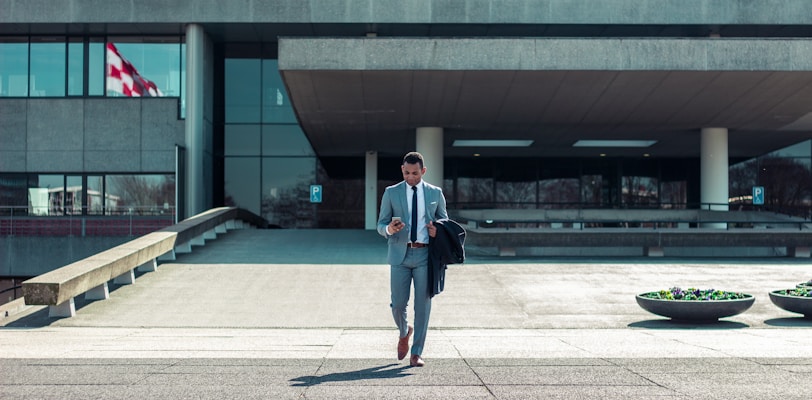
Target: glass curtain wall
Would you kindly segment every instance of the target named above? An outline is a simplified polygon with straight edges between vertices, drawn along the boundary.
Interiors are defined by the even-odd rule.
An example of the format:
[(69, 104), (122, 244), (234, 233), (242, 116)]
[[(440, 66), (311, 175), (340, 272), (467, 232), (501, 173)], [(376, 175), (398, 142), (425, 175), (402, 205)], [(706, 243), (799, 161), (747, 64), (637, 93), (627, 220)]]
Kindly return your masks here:
[[(757, 209), (800, 217), (808, 219), (812, 218), (812, 141), (805, 141), (757, 158), (747, 160), (731, 165), (729, 178), (730, 210)], [(753, 189), (756, 185), (764, 188), (764, 205), (753, 205)]]
[(266, 218), (272, 226), (287, 228), (318, 228), (317, 217), (318, 205), (310, 202), (310, 185), (317, 184), (318, 160), (296, 119), (278, 69), (275, 43), (260, 44), (228, 44), (224, 49), (223, 71), (224, 77), (222, 124), (224, 201), (225, 205), (242, 207)]
[(141, 36), (108, 37), (72, 36), (22, 36), (0, 38), (0, 97), (55, 97), (78, 96), (155, 96), (178, 97), (181, 117), (185, 114), (185, 92), (183, 88), (185, 77), (185, 45), (182, 37), (175, 36), (163, 37)]
[(4, 207), (2, 214), (10, 214), (13, 208), (15, 215), (46, 216), (79, 215), (118, 215), (122, 214), (145, 215), (168, 215), (174, 213), (176, 184), (174, 174), (12, 174), (0, 174), (0, 207)]

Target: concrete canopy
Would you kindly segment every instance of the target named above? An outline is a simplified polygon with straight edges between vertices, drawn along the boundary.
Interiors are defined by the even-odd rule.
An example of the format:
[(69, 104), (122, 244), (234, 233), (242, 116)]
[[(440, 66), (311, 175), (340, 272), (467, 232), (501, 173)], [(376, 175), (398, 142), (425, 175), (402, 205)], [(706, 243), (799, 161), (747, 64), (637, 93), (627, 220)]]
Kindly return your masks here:
[[(300, 122), (318, 156), (357, 156), (374, 149), (382, 155), (398, 156), (415, 147), (415, 128), (422, 126), (444, 127), (445, 156), (469, 156), (474, 153), (490, 156), (546, 157), (594, 157), (603, 152), (606, 156), (698, 157), (701, 127), (728, 127), (730, 158), (754, 157), (812, 138), (812, 40), (799, 39), (629, 38), (370, 38), (280, 38), (279, 67)], [(453, 141), (462, 139), (532, 139), (530, 147), (453, 147)], [(657, 143), (645, 148), (572, 147), (577, 140), (593, 140), (653, 140)]]

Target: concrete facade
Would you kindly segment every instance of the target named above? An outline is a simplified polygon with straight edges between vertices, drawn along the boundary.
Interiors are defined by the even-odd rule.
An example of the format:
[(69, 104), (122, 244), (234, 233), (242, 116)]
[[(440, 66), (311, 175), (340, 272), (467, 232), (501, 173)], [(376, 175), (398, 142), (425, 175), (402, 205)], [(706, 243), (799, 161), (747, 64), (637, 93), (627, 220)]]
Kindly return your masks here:
[(779, 2), (759, 2), (735, 0), (668, 0), (653, 2), (642, 2), (635, 0), (592, 1), (588, 0), (519, 0), (511, 1), (489, 0), (286, 0), (264, 1), (238, 0), (225, 4), (216, 0), (202, 0), (194, 2), (174, 2), (119, 0), (112, 1), (60, 0), (2, 0), (0, 7), (6, 10), (0, 17), (0, 23), (28, 22), (33, 23), (155, 23), (178, 22), (272, 23), (276, 22), (297, 23), (344, 23), (367, 22), (496, 24), (504, 23), (605, 24), (774, 24), (786, 25), (810, 23), (809, 3), (803, 0), (783, 0)]
[(118, 99), (102, 98), (98, 99), (86, 98), (43, 99), (32, 98), (28, 99), (0, 99), (0, 143), (0, 172), (35, 172), (39, 173), (56, 172), (166, 172), (175, 170), (175, 145), (184, 145), (184, 121), (178, 118), (178, 100), (170, 98)]

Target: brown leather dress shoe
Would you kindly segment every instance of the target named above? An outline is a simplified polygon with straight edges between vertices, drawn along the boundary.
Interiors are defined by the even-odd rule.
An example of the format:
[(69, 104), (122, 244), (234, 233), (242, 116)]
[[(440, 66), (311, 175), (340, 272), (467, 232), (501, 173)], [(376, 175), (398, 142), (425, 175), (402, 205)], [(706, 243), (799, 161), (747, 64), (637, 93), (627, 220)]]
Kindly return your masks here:
[(413, 332), (413, 327), (408, 325), (408, 330), (406, 336), (399, 339), (397, 348), (398, 354), (398, 360), (403, 360), (407, 354), (409, 349), (409, 340)]
[(411, 357), (410, 361), (410, 365), (413, 367), (422, 367), (426, 364), (425, 363), (421, 357), (419, 355), (413, 354)]

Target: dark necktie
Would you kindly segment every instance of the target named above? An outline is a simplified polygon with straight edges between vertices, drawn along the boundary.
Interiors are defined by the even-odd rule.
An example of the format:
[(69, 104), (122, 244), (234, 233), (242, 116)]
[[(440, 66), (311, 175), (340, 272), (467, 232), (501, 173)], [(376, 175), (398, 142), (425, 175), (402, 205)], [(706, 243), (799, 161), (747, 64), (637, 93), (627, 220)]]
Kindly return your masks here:
[(412, 200), (412, 205), (411, 228), (411, 234), (410, 238), (411, 242), (416, 243), (417, 239), (418, 208), (417, 197), (417, 190), (416, 186), (412, 186), (413, 193)]

